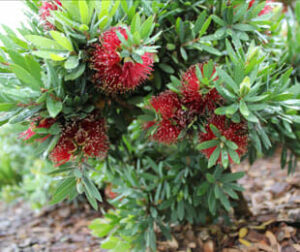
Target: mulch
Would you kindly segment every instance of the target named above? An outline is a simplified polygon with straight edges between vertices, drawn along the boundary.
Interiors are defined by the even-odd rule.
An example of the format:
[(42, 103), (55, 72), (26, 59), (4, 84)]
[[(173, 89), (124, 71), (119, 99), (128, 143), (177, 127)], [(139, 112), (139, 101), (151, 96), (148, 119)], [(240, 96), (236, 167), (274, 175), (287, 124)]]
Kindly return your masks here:
[[(227, 226), (221, 221), (217, 224), (204, 227), (187, 225), (173, 228), (173, 239), (169, 241), (158, 241), (158, 251), (197, 252), (254, 252), (258, 251), (267, 252), (300, 252), (300, 172), (298, 168), (294, 174), (287, 176), (287, 170), (280, 169), (280, 159), (279, 153), (273, 157), (259, 160), (251, 166), (246, 162), (232, 168), (236, 171), (246, 171), (246, 176), (239, 181), (245, 188), (244, 196), (248, 202), (253, 215), (250, 219), (232, 219), (231, 225)], [(92, 220), (101, 216), (100, 212), (93, 211), (88, 204), (47, 206), (38, 213), (30, 209), (26, 203), (21, 202), (10, 207), (0, 202), (0, 252), (8, 252), (55, 251), (59, 252), (104, 251), (99, 248), (100, 240), (91, 235), (88, 226)]]

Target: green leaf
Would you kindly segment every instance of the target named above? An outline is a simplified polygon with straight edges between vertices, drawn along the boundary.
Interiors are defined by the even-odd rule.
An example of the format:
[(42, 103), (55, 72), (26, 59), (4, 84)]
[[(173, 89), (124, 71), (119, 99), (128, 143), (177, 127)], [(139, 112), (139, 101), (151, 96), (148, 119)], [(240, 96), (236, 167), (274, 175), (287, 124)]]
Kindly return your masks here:
[(227, 84), (228, 84), (232, 91), (236, 93), (238, 92), (239, 88), (237, 84), (226, 72), (221, 69), (222, 68), (217, 67), (216, 70), (218, 74), (219, 77)]
[(211, 155), (208, 161), (208, 168), (210, 168), (214, 166), (218, 160), (220, 156), (221, 150), (220, 146), (218, 146)]
[(95, 198), (96, 197), (93, 197), (87, 189), (88, 188), (84, 187), (84, 191), (87, 198), (91, 206), (96, 210), (98, 210), (98, 204)]
[(208, 202), (209, 210), (213, 215), (215, 214), (216, 206), (216, 199), (212, 190), (210, 190), (209, 193), (208, 198)]
[(207, 14), (204, 10), (198, 17), (194, 26), (193, 30), (195, 34), (198, 34), (199, 33), (201, 28), (203, 25), (205, 18)]
[(215, 136), (220, 137), (222, 136), (220, 132), (216, 126), (212, 124), (210, 124), (210, 128), (214, 134)]
[(202, 44), (200, 45), (203, 50), (211, 54), (213, 54), (217, 56), (221, 56), (222, 54), (219, 50), (209, 46)]
[(41, 80), (41, 76), (42, 68), (40, 63), (31, 55), (26, 55), (25, 58), (26, 65), (27, 69), (36, 80)]
[(223, 168), (227, 168), (229, 164), (229, 161), (228, 154), (227, 150), (223, 148), (221, 151), (222, 163), (222, 165), (225, 167)]
[(59, 100), (57, 100), (53, 98), (49, 95), (47, 98), (46, 102), (47, 108), (48, 111), (50, 116), (53, 118), (55, 118), (62, 110), (62, 102)]
[(240, 163), (240, 159), (239, 156), (236, 151), (229, 148), (228, 151), (231, 158), (236, 164), (239, 164)]
[(78, 1), (78, 7), (80, 12), (81, 22), (84, 24), (88, 25), (90, 20), (89, 17), (89, 8), (87, 3), (86, 0), (82, 0)]
[(65, 77), (65, 81), (74, 80), (78, 78), (84, 73), (86, 66), (86, 64), (81, 64), (69, 74), (68, 73)]
[(229, 210), (230, 212), (231, 207), (230, 203), (227, 197), (223, 192), (223, 191), (220, 190), (220, 198), (219, 198), (222, 204), (228, 212)]
[(47, 157), (49, 153), (53, 150), (60, 138), (60, 135), (56, 135), (52, 137), (51, 140), (51, 141), (48, 146), (46, 150), (44, 151), (43, 156), (45, 158)]
[(116, 0), (112, 3), (114, 4), (112, 8), (109, 13), (109, 16), (112, 17), (114, 16), (118, 9), (120, 4), (121, 0)]
[(226, 22), (221, 19), (217, 16), (215, 15), (213, 15), (211, 16), (215, 23), (219, 24), (221, 26), (226, 26), (227, 25)]
[(217, 200), (220, 196), (220, 188), (216, 183), (214, 186), (214, 193)]
[(154, 27), (154, 25), (153, 21), (154, 21), (152, 16), (148, 17), (147, 19), (142, 25), (140, 29), (141, 32), (140, 33), (142, 39), (147, 39), (151, 34)]
[(237, 111), (239, 107), (238, 104), (234, 103), (234, 104), (224, 107), (220, 107), (215, 110), (215, 114), (220, 115), (232, 115)]
[(108, 238), (104, 240), (101, 244), (101, 248), (103, 249), (107, 249), (111, 250), (116, 248), (119, 243), (121, 242), (120, 238), (112, 236), (109, 236)]
[(99, 192), (99, 191), (92, 181), (85, 177), (83, 177), (83, 182), (86, 189), (91, 196), (95, 198), (99, 201), (102, 202), (102, 198), (100, 193)]
[(225, 174), (221, 177), (220, 182), (225, 183), (236, 181), (242, 178), (245, 174), (244, 172), (238, 172), (234, 173), (229, 173)]
[(5, 112), (10, 110), (16, 106), (16, 104), (8, 103), (0, 103), (0, 110), (1, 112), (5, 111)]
[(76, 68), (79, 64), (79, 58), (76, 56), (70, 56), (64, 64), (65, 69), (70, 70)]
[(233, 25), (233, 28), (241, 31), (254, 31), (257, 29), (253, 26), (248, 24), (237, 24)]
[(173, 74), (175, 71), (171, 66), (164, 63), (161, 63), (158, 65), (159, 67), (160, 68), (165, 72), (168, 73)]
[(40, 89), (43, 85), (41, 81), (36, 79), (26, 70), (20, 66), (18, 65), (13, 65), (13, 63), (10, 67), (13, 72), (14, 72), (18, 79), (19, 79), (23, 82), (27, 84), (28, 86), (34, 90), (40, 90)]
[(89, 229), (91, 229), (94, 236), (96, 236), (100, 238), (107, 236), (114, 227), (114, 225), (109, 223), (105, 223), (105, 220), (103, 219), (94, 219), (90, 225), (89, 224)]
[(238, 146), (233, 142), (229, 140), (226, 140), (225, 144), (231, 149), (233, 150), (237, 150), (238, 148)]
[(60, 45), (60, 44), (55, 41), (41, 36), (35, 35), (29, 35), (25, 36), (26, 39), (39, 49), (42, 50), (46, 49), (47, 50), (65, 50), (65, 48)]
[(11, 59), (15, 64), (20, 66), (26, 69), (26, 67), (27, 69), (26, 62), (23, 56), (16, 51), (15, 50), (7, 49), (7, 53), (8, 53)]
[[(71, 52), (75, 50), (74, 49), (71, 41), (66, 37), (65, 36), (64, 34), (57, 31), (50, 31), (50, 33), (54, 40), (60, 45), (64, 48)], [(83, 1), (78, 1), (81, 2)]]
[(179, 220), (183, 220), (184, 214), (184, 201), (182, 200), (178, 202), (177, 209), (177, 215), (179, 219)]
[(139, 13), (136, 13), (136, 14), (133, 18), (131, 22), (130, 29), (131, 33), (134, 34), (136, 32), (138, 32), (139, 34), (141, 26), (141, 21)]
[(207, 191), (210, 186), (210, 184), (206, 181), (204, 182), (198, 187), (197, 191), (197, 195), (200, 196), (204, 195)]
[(76, 180), (75, 177), (70, 177), (66, 179), (58, 186), (58, 187), (55, 192), (51, 201), (50, 204), (56, 204), (66, 198), (69, 194), (72, 188), (74, 188), (76, 184)]
[[(152, 227), (150, 227), (150, 229), (149, 227), (145, 233), (146, 243), (147, 250), (152, 251), (156, 251), (156, 236), (154, 231)], [(150, 248), (151, 250), (148, 249)]]
[(180, 51), (181, 55), (185, 62), (188, 58), (188, 56), (184, 48), (182, 47), (180, 47)]
[(198, 150), (202, 150), (210, 148), (219, 144), (219, 140), (208, 140), (210, 141), (206, 141), (201, 143), (197, 145), (196, 149)]
[(247, 119), (250, 113), (250, 112), (246, 104), (242, 98), (240, 101), (240, 111), (243, 116)]
[(42, 106), (36, 106), (30, 109), (25, 109), (23, 110), (18, 114), (17, 115), (10, 118), (9, 123), (12, 124), (18, 123), (24, 121), (32, 116), (36, 113), (41, 110)]
[(286, 146), (283, 146), (281, 156), (281, 162), (280, 160), (281, 165), (281, 169), (285, 169), (283, 168), (285, 167), (287, 162), (286, 163), (287, 159), (287, 150)]

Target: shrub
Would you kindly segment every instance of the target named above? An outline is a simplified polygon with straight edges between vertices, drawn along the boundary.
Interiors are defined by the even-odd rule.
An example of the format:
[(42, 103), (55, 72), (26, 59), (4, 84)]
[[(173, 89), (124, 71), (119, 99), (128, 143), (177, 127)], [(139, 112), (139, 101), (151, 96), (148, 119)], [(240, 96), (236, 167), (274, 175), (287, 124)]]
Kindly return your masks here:
[[(0, 71), (1, 123), (29, 125), (23, 136), (30, 142), (37, 142), (39, 152), (52, 160), (61, 179), (52, 200), (53, 205), (67, 198), (71, 200), (83, 192), (95, 210), (103, 197), (96, 186), (107, 182), (106, 195), (115, 208), (106, 214), (104, 219), (95, 221), (91, 226), (97, 236), (109, 236), (101, 247), (115, 251), (156, 251), (156, 232), (170, 238), (170, 225), (189, 222), (193, 224), (217, 222), (222, 217), (229, 220), (227, 214), (240, 198), (241, 187), (236, 182), (244, 173), (231, 173), (230, 165), (246, 158), (252, 162), (262, 154), (268, 154), (278, 144), (282, 145), (282, 168), (288, 163), (289, 171), (293, 171), (296, 166), (299, 142), (299, 77), (298, 65), (293, 68), (295, 53), (300, 51), (297, 45), (299, 30), (300, 4), (291, 3), (296, 13), (284, 16), (282, 4), (271, 1), (210, 0), (190, 1), (129, 1), (102, 1), (69, 0), (40, 2), (29, 0), (27, 4), (30, 9), (29, 27), (23, 26), (20, 30), (21, 38), (8, 28), (4, 27), (7, 34), (0, 36), (4, 46), (1, 50)], [(281, 33), (285, 22), (288, 28), (287, 35)]]

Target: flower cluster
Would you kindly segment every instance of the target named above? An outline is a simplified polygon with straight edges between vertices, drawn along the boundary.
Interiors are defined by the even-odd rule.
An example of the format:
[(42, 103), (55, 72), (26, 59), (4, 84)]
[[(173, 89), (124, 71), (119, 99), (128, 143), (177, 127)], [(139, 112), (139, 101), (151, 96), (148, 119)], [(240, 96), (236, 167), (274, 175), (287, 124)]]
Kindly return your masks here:
[[(217, 138), (211, 129), (210, 124), (214, 125), (225, 138), (235, 143), (239, 147), (234, 151), (241, 157), (247, 151), (248, 135), (247, 124), (244, 122), (237, 123), (233, 123), (231, 120), (226, 118), (226, 116), (217, 116), (215, 115), (208, 119), (205, 129), (206, 132), (199, 132), (199, 142), (203, 142), (213, 140)], [(209, 159), (212, 154), (217, 147), (218, 146), (214, 146), (209, 148), (202, 150), (202, 153)], [(219, 163), (221, 160), (221, 153), (218, 161)], [(231, 158), (228, 154), (229, 161), (232, 162)]]
[[(157, 122), (152, 121), (147, 123), (146, 128), (157, 126), (151, 137), (151, 139), (161, 143), (170, 144), (176, 143), (180, 134), (184, 129), (188, 133), (191, 123), (197, 122), (201, 124), (205, 123), (205, 132), (201, 131), (198, 134), (200, 143), (212, 140), (216, 140), (218, 138), (213, 132), (210, 127), (211, 124), (215, 126), (226, 140), (236, 143), (237, 149), (235, 150), (239, 157), (243, 155), (246, 151), (248, 138), (247, 132), (247, 125), (245, 122), (235, 123), (223, 116), (214, 115), (214, 110), (224, 104), (223, 98), (214, 87), (214, 82), (218, 80), (214, 65), (198, 64), (192, 66), (182, 75), (181, 82), (181, 86), (178, 94), (172, 91), (168, 90), (151, 99), (150, 103), (161, 119)], [(201, 150), (205, 154), (208, 160), (218, 145), (215, 146)], [(232, 162), (230, 155), (228, 160)], [(219, 163), (222, 157), (219, 157)]]
[(55, 29), (55, 26), (51, 23), (48, 21), (48, 17), (49, 17), (51, 13), (50, 11), (54, 11), (58, 9), (58, 6), (62, 6), (60, 0), (56, 0), (52, 1), (43, 1), (41, 6), (39, 12), (41, 18), (44, 22), (43, 25), (46, 30), (51, 30)]
[(92, 157), (101, 159), (106, 157), (108, 151), (109, 145), (108, 137), (106, 131), (106, 124), (104, 119), (96, 119), (94, 115), (92, 115), (84, 119), (77, 121), (67, 122), (63, 127), (61, 136), (57, 144), (53, 150), (50, 155), (50, 159), (58, 166), (63, 164), (67, 162), (72, 158), (74, 158), (83, 154), (84, 157)]
[(93, 77), (95, 83), (99, 84), (99, 87), (105, 92), (109, 94), (116, 93), (122, 93), (133, 90), (148, 78), (153, 69), (152, 68), (154, 59), (153, 58), (153, 54), (146, 52), (141, 57), (142, 63), (135, 62), (134, 60), (129, 57), (121, 57), (122, 45), (120, 40), (117, 35), (118, 31), (127, 41), (128, 37), (126, 29), (119, 27), (114, 27), (101, 34), (99, 40), (100, 44), (95, 44), (95, 50), (93, 50), (91, 60), (91, 68), (96, 71)]
[[(165, 143), (170, 144), (175, 143), (182, 129), (181, 125), (178, 123), (180, 119), (182, 113), (181, 104), (180, 100), (177, 94), (169, 90), (167, 90), (158, 96), (151, 99), (151, 104), (158, 114), (159, 113), (161, 116), (162, 120), (159, 124), (157, 129), (154, 135), (152, 136), (154, 140)], [(151, 126), (151, 122), (148, 126)]]
[[(28, 140), (33, 137), (37, 133), (34, 131), (36, 128), (40, 128), (49, 129), (55, 122), (55, 120), (51, 118), (45, 118), (43, 119), (38, 121), (37, 123), (33, 122), (31, 123), (29, 128), (24, 132), (21, 133), (20, 136), (22, 138), (25, 140)], [(50, 135), (48, 135), (43, 138), (37, 140), (42, 142), (46, 140)]]
[[(204, 64), (198, 64), (190, 67), (182, 77), (180, 93), (178, 94), (169, 90), (165, 91), (158, 96), (152, 98), (150, 102), (155, 111), (160, 115), (162, 120), (158, 123), (156, 131), (151, 137), (155, 140), (162, 143), (171, 144), (176, 142), (181, 131), (187, 128), (190, 123), (197, 117), (208, 113), (211, 114), (214, 110), (222, 101), (222, 99), (215, 88), (208, 88), (203, 85), (197, 76), (196, 71), (197, 65), (198, 67), (204, 77)], [(150, 122), (146, 127), (147, 128), (155, 124), (154, 122)], [(214, 76), (215, 72), (215, 68), (214, 68), (211, 75), (208, 79)], [(215, 77), (212, 81), (215, 81), (219, 78)]]
[[(220, 105), (222, 98), (218, 93), (216, 89), (214, 88), (207, 89), (201, 82), (197, 76), (196, 71), (196, 67), (198, 66), (201, 72), (202, 76), (204, 76), (204, 64), (198, 64), (190, 67), (187, 71), (182, 77), (182, 85), (181, 92), (183, 97), (182, 99), (183, 103), (191, 112), (203, 114), (206, 111), (213, 111), (217, 105)], [(212, 72), (211, 76), (207, 77), (211, 78), (215, 75), (216, 69), (215, 71), (215, 67)], [(217, 81), (219, 77), (215, 77), (212, 81)]]

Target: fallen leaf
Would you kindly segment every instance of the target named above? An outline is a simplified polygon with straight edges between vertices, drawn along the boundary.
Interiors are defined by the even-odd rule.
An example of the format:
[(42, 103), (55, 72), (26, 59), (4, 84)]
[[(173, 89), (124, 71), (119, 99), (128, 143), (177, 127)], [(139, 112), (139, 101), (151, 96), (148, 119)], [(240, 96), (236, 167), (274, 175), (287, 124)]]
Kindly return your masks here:
[(248, 229), (246, 228), (241, 228), (239, 231), (239, 238), (243, 238), (247, 235), (248, 231)]
[(247, 247), (251, 247), (252, 244), (248, 241), (244, 239), (241, 239), (240, 237), (239, 242)]
[(265, 222), (258, 226), (249, 226), (250, 228), (258, 230), (264, 230), (267, 226), (276, 221), (275, 219), (270, 219), (272, 220), (269, 220)]
[(204, 248), (204, 252), (214, 252), (214, 245), (213, 241), (210, 240), (204, 243), (204, 245), (203, 250)]

